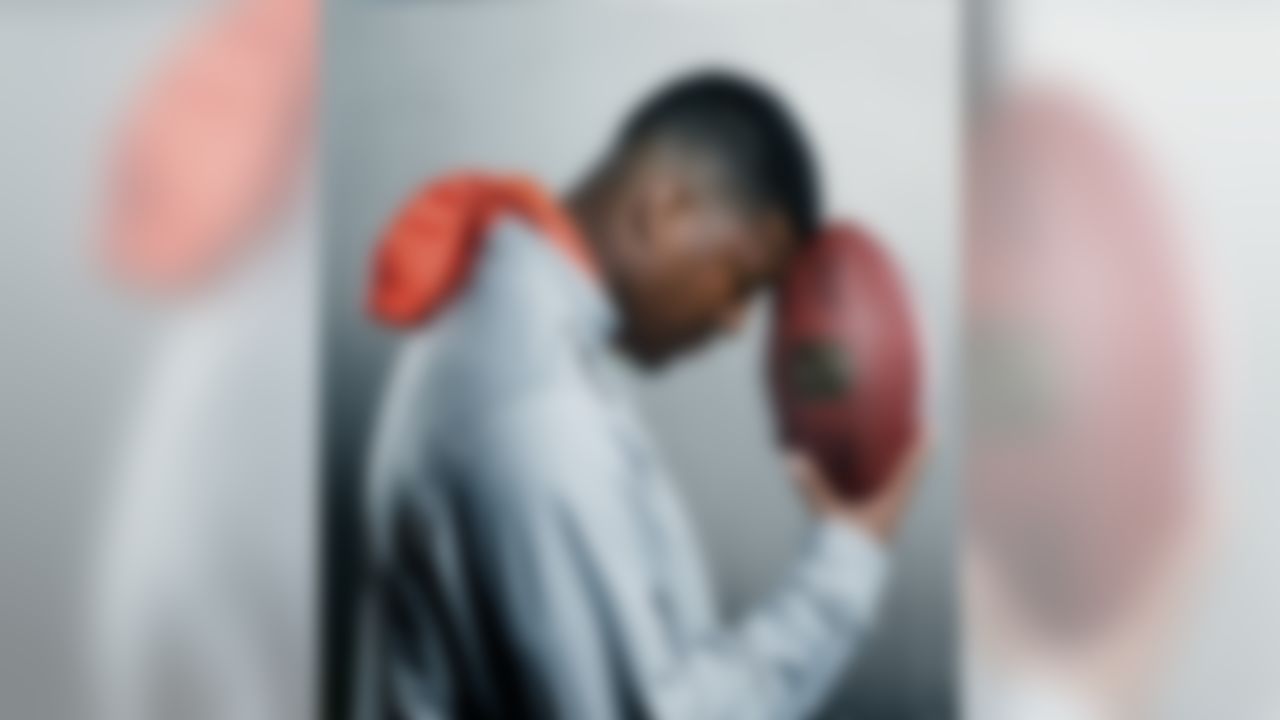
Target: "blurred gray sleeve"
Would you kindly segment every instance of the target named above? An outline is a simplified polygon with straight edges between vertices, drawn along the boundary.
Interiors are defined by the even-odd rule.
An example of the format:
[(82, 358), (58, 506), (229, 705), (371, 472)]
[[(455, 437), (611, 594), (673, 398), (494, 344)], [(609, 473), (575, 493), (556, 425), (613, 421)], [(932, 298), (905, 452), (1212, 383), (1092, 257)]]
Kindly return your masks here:
[(732, 627), (715, 627), (688, 637), (660, 609), (648, 576), (652, 552), (630, 531), (638, 508), (614, 489), (628, 481), (625, 455), (584, 398), (558, 393), (536, 393), (461, 433), (469, 472), (470, 517), (484, 519), (472, 528), (481, 556), (475, 559), (497, 606), (500, 630), (514, 648), (518, 689), (526, 708), (540, 717), (597, 719), (636, 717), (697, 720), (808, 717), (820, 706), (867, 632), (887, 569), (883, 550), (871, 538), (841, 524), (816, 523), (792, 569), (772, 595)]

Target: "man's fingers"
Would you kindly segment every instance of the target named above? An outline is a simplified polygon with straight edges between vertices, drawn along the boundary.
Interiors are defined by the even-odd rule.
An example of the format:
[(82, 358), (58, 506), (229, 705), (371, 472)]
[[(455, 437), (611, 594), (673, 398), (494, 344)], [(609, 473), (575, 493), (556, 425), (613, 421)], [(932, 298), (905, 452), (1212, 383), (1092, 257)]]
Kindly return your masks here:
[(895, 468), (892, 485), (900, 490), (915, 484), (924, 468), (927, 457), (929, 453), (930, 443), (926, 434), (922, 432), (918, 434)]
[(797, 450), (790, 450), (787, 454), (787, 469), (794, 482), (798, 485), (806, 500), (815, 509), (827, 503), (831, 489), (827, 487), (825, 479), (820, 470), (808, 454)]

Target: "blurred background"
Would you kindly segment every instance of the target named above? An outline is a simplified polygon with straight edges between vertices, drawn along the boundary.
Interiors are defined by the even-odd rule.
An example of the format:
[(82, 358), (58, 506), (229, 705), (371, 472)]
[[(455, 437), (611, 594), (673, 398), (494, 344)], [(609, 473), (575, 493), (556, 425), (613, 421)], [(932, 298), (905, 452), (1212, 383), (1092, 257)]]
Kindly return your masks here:
[(4, 288), (0, 392), (0, 696), (6, 718), (302, 717), (312, 707), (314, 483), (312, 432), (316, 349), (310, 290), (315, 226), (306, 147), (314, 70), (315, 4), (290, 0), (246, 0), (242, 2), (175, 2), (6, 4), (0, 11), (0, 283)]
[(4, 597), (0, 628), (0, 690), (6, 713), (18, 717), (79, 717), (69, 675), (84, 650), (82, 615), (91, 546), (109, 493), (103, 471), (122, 436), (120, 422), (144, 380), (140, 367), (157, 318), (121, 298), (103, 277), (94, 256), (94, 213), (100, 201), (100, 163), (107, 150), (104, 129), (119, 115), (122, 98), (148, 66), (149, 50), (165, 40), (189, 13), (181, 9), (155, 7), (127, 12), (111, 10), (52, 13), (38, 9), (6, 9), (0, 27), (0, 95), (4, 96), (3, 131), (0, 135), (0, 179), (2, 254), (4, 372), (0, 374), (3, 498), (0, 502), (0, 574)]
[[(1275, 509), (1280, 470), (1274, 448), (1280, 378), (1275, 371), (1280, 332), (1276, 319), (1277, 217), (1272, 199), (1280, 174), (1280, 89), (1269, 79), (1280, 60), (1280, 5), (1267, 2), (1108, 3), (1032, 0), (975, 4), (972, 82), (976, 147), (970, 167), (972, 207), (967, 271), (968, 361), (966, 524), (964, 562), (967, 709), (973, 717), (1049, 717), (1272, 718), (1280, 711), (1275, 685), (1278, 647)], [(978, 328), (1015, 308), (1027, 308), (1041, 361), (1004, 363), (1004, 381), (990, 384), (992, 345)], [(987, 410), (1001, 396), (1035, 397), (1042, 412), (1019, 429), (993, 429)], [(1008, 389), (1031, 375), (1034, 391)]]
[[(350, 668), (351, 596), (359, 556), (358, 493), (375, 414), (398, 337), (364, 315), (371, 245), (408, 195), (429, 178), (460, 167), (521, 170), (563, 189), (585, 173), (635, 103), (672, 76), (712, 64), (758, 76), (782, 92), (808, 131), (823, 168), (830, 214), (856, 218), (877, 233), (903, 268), (928, 350), (928, 412), (938, 448), (896, 554), (897, 567), (883, 623), (831, 706), (833, 717), (936, 718), (952, 715), (953, 603), (950, 574), (957, 438), (946, 416), (954, 411), (953, 346), (956, 319), (958, 168), (961, 80), (958, 69), (960, 17), (954, 4), (939, 2), (811, 2), (697, 6), (484, 3), (475, 5), (346, 3), (332, 10), (328, 28), (326, 122), (325, 250), (326, 464), (329, 503), (328, 574), (329, 691), (342, 696)], [(768, 322), (761, 306), (742, 335), (654, 377), (632, 377), (638, 400), (689, 505), (729, 618), (764, 596), (791, 561), (806, 518), (798, 496), (781, 468), (764, 389), (763, 339)]]

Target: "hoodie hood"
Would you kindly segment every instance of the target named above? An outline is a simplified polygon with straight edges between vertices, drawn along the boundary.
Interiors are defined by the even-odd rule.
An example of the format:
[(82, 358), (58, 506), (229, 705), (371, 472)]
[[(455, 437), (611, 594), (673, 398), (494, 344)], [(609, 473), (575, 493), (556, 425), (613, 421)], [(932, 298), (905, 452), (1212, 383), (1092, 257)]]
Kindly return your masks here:
[(392, 327), (411, 328), (429, 322), (464, 285), (491, 223), (499, 217), (513, 215), (530, 224), (567, 256), (574, 265), (591, 276), (597, 275), (588, 247), (567, 211), (539, 183), (523, 176), (504, 176), (471, 172), (451, 175), (424, 184), (393, 219), (378, 242), (374, 254), (368, 305), (373, 318)]

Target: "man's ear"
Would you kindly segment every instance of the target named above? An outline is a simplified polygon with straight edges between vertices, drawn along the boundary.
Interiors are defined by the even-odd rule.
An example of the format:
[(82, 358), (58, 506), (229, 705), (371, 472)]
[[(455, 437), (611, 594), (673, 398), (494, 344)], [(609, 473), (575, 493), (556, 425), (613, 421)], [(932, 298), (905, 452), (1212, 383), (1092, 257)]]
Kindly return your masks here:
[(638, 183), (634, 206), (637, 235), (647, 250), (664, 247), (683, 235), (679, 227), (688, 221), (689, 215), (697, 200), (692, 184), (686, 174), (677, 172), (671, 163), (654, 163), (642, 173)]

